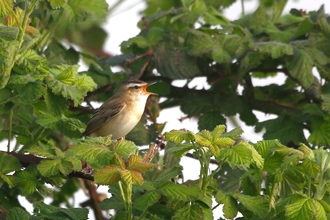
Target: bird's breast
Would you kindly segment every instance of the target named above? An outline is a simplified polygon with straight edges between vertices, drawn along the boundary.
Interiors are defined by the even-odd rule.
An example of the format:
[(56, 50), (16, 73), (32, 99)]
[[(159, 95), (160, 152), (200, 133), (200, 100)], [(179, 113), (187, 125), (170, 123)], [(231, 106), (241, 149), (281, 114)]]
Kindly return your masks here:
[(94, 132), (96, 137), (97, 136), (106, 136), (110, 134), (112, 134), (112, 139), (118, 139), (125, 136), (126, 135), (133, 129), (140, 120), (144, 111), (145, 107), (146, 100), (137, 100), (139, 101), (132, 102), (127, 104), (127, 105), (124, 110), (114, 117), (110, 119), (101, 127)]

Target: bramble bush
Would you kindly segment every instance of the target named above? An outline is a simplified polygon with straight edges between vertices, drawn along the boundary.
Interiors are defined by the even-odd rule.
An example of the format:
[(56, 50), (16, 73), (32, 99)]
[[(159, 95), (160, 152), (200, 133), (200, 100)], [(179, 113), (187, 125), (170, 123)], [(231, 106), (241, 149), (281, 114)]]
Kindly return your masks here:
[[(309, 12), (293, 8), (289, 14), (282, 14), (287, 0), (260, 0), (258, 8), (252, 14), (245, 14), (242, 0), (242, 14), (239, 19), (231, 21), (222, 13), (237, 0), (216, 1), (208, 0), (145, 0), (144, 17), (137, 23), (142, 32), (121, 43), (122, 54), (115, 56), (104, 51), (103, 46), (107, 34), (101, 27), (107, 16), (121, 1), (109, 8), (105, 0), (46, 0), (1, 0), (0, 8), (0, 140), (8, 146), (0, 152), (0, 219), (87, 219), (89, 212), (93, 210), (96, 219), (213, 219), (216, 208), (221, 205), (225, 219), (328, 219), (330, 211), (330, 159), (328, 149), (330, 145), (330, 89), (328, 81), (330, 69), (330, 20), (322, 5), (317, 11)], [(145, 115), (125, 140), (113, 141), (110, 137), (80, 138), (93, 111), (92, 102), (103, 102), (116, 92), (122, 81), (133, 77), (156, 83), (149, 88), (160, 95), (148, 98)], [(197, 119), (199, 132), (195, 133), (184, 128), (163, 133), (164, 125), (156, 121), (162, 109), (180, 106), (182, 112)], [(189, 180), (184, 178), (180, 161), (185, 156), (193, 157), (200, 163), (199, 180)], [(264, 131), (263, 140), (254, 143), (241, 139), (243, 131), (240, 127), (243, 123), (255, 127), (256, 132)], [(82, 208), (73, 207), (72, 198), (79, 189), (87, 190), (91, 201), (81, 203)], [(285, 78), (284, 82), (254, 86), (255, 79), (270, 80), (279, 74)], [(192, 88), (188, 83), (202, 76), (210, 87), (202, 89)], [(96, 185), (109, 185), (110, 198), (100, 198)], [(20, 202), (19, 196), (25, 197), (34, 207), (33, 213), (28, 213)], [(262, 121), (255, 116), (256, 111), (276, 115), (274, 119)], [(183, 87), (174, 86), (172, 82), (179, 79), (187, 80)], [(227, 122), (237, 123), (237, 128), (226, 131)], [(80, 60), (89, 67), (85, 72), (78, 69)], [(50, 196), (53, 200), (49, 205), (43, 201)], [(138, 150), (141, 145), (150, 146), (147, 150)], [(112, 67), (120, 67), (121, 71), (114, 72)]]

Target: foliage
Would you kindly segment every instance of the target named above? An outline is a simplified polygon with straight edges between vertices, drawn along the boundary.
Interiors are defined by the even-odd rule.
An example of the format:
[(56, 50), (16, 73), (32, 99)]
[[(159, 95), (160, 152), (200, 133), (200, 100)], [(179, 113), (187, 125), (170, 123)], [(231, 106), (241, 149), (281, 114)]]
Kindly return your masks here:
[[(87, 219), (88, 209), (74, 207), (70, 200), (79, 189), (88, 187), (96, 219), (104, 219), (100, 210), (113, 210), (113, 219), (214, 219), (214, 209), (221, 205), (224, 217), (230, 219), (240, 216), (246, 219), (328, 219), (330, 211), (330, 156), (327, 150), (330, 145), (329, 127), (330, 123), (329, 54), (330, 20), (322, 5), (317, 11), (307, 12), (293, 8), (287, 16), (282, 14), (287, 1), (262, 1), (252, 14), (242, 14), (239, 19), (231, 21), (222, 14), (225, 10), (237, 1), (185, 0), (147, 0), (143, 18), (138, 24), (142, 32), (121, 43), (122, 55), (113, 56), (101, 49), (107, 34), (101, 27), (109, 9), (105, 0), (30, 1), (18, 0), (2, 0), (0, 5), (0, 140), (7, 143), (7, 152), (0, 151), (0, 219)], [(151, 89), (165, 99), (160, 104), (157, 97), (150, 97), (146, 107), (145, 116), (125, 140), (113, 141), (111, 137), (85, 138), (80, 137), (93, 110), (91, 102), (103, 102), (116, 91), (122, 82), (131, 77), (157, 82)], [(196, 133), (182, 128), (162, 134), (165, 124), (156, 123), (160, 110), (178, 105), (187, 116), (197, 118), (200, 131)], [(240, 139), (243, 132), (239, 126), (234, 130), (226, 131), (226, 121), (235, 121), (235, 116), (247, 125), (254, 126), (256, 132), (264, 132), (262, 141), (253, 143)], [(199, 180), (185, 180), (180, 162), (183, 156), (193, 157), (200, 163)], [(97, 184), (109, 186), (110, 197), (99, 203), (91, 179)], [(284, 76), (284, 83), (254, 86), (255, 78), (265, 81), (275, 76)], [(20, 204), (19, 196), (23, 196), (33, 204), (34, 210), (31, 214)], [(206, 80), (207, 86), (203, 89), (196, 89), (189, 83), (201, 77)], [(276, 115), (274, 119), (261, 121), (255, 116), (255, 111)], [(159, 136), (161, 140), (156, 144), (150, 144), (148, 152), (140, 153), (137, 145), (147, 145)], [(174, 86), (172, 82), (182, 78), (186, 83), (181, 87)], [(95, 171), (91, 174), (82, 169), (87, 163)], [(89, 67), (86, 71), (79, 71), (80, 60)], [(122, 72), (112, 72), (114, 66), (121, 66)], [(44, 203), (47, 196), (52, 198), (52, 204)], [(85, 179), (81, 186), (77, 177)], [(165, 154), (157, 154), (161, 148)]]

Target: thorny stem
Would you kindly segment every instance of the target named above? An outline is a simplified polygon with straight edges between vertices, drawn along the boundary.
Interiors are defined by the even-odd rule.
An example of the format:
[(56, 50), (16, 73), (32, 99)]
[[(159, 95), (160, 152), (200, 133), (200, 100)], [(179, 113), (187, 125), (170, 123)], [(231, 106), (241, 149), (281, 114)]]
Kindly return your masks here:
[(242, 16), (245, 16), (245, 11), (244, 4), (244, 0), (241, 0)]
[(61, 16), (63, 13), (63, 8), (59, 13), (57, 17), (55, 19), (53, 23), (50, 27), (49, 30), (45, 31), (42, 35), (38, 42), (38, 44), (37, 48), (43, 48), (46, 43), (55, 30), (56, 27), (59, 23)]
[[(35, 7), (39, 0), (34, 0), (29, 8), (25, 10), (24, 16), (22, 22), (19, 26), (19, 32), (18, 30), (17, 40), (18, 44), (17, 46), (15, 45), (13, 56), (12, 56), (10, 61), (6, 67), (3, 72), (4, 75), (3, 80), (4, 81), (0, 82), (0, 88), (4, 88), (8, 82), (11, 71), (17, 59), (19, 58), (18, 55), (20, 48), (21, 48), (24, 41), (24, 35), (26, 28), (27, 27), (30, 14), (32, 13)], [(26, 1), (26, 5), (28, 5), (28, 1)]]
[(203, 190), (204, 194), (206, 193), (206, 189), (208, 184), (207, 183), (209, 182), (208, 179), (209, 161), (210, 162), (209, 158), (207, 154), (207, 151), (204, 151), (203, 148), (198, 148), (193, 141), (192, 143), (194, 147), (198, 153), (198, 159), (200, 163), (201, 168), (200, 169), (199, 187), (199, 188)]
[[(18, 49), (21, 48), (23, 41), (24, 34), (28, 23), (29, 17), (32, 13), (35, 7), (39, 0), (34, 0), (32, 3), (30, 8), (25, 12), (23, 20), (21, 26), (19, 28), (19, 32), (17, 38), (19, 45)], [(28, 6), (28, 1), (26, 1), (27, 3)], [(17, 51), (18, 53), (18, 50)]]
[(9, 121), (8, 136), (7, 151), (8, 152), (10, 152), (10, 144), (12, 136), (12, 126), (13, 112), (13, 108), (11, 108), (9, 114)]
[(124, 183), (126, 182), (118, 181), (121, 194), (123, 200), (125, 205), (126, 215), (126, 220), (132, 220), (132, 202), (131, 198), (132, 194), (132, 184)]

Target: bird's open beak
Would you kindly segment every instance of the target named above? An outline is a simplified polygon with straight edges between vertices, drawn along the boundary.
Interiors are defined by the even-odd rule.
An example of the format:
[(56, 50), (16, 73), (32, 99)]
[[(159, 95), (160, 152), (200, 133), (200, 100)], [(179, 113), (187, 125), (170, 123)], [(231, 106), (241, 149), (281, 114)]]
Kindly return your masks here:
[(148, 84), (142, 87), (143, 92), (145, 92), (146, 94), (155, 95), (159, 95), (157, 94), (152, 92), (148, 92), (147, 89), (148, 87), (156, 83), (151, 83), (153, 84)]

